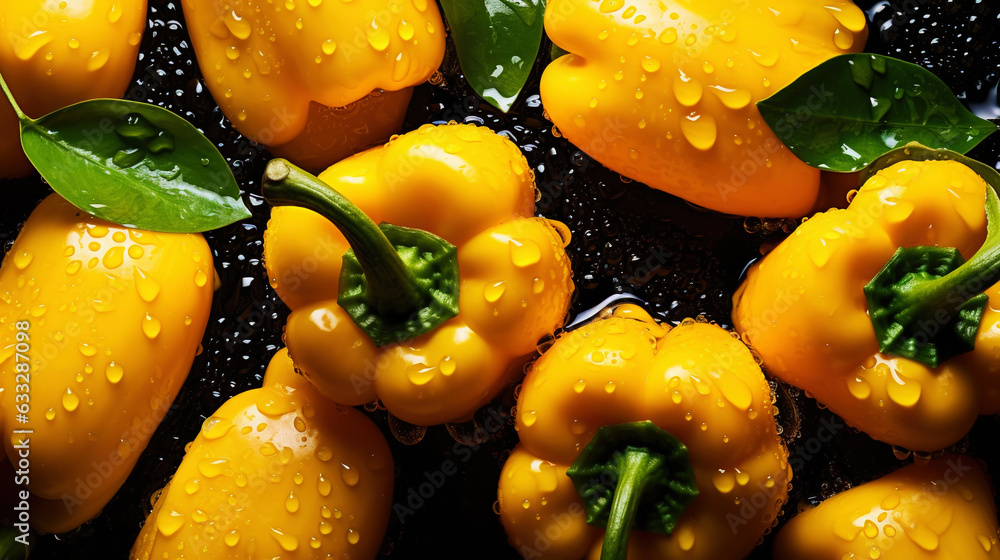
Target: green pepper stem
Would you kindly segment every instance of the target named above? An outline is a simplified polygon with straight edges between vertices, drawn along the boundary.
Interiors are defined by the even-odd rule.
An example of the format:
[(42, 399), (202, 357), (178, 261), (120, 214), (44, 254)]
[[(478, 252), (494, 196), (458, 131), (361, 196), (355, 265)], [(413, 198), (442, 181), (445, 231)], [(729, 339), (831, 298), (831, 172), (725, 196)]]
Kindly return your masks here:
[(381, 315), (404, 315), (414, 312), (423, 304), (424, 294), (419, 288), (413, 271), (408, 268), (394, 247), (379, 227), (358, 207), (330, 186), (284, 159), (273, 159), (267, 166), (262, 187), (264, 196), (272, 205), (287, 205), (303, 207), (319, 213), (335, 225), (343, 234), (352, 248), (364, 272), (367, 282), (366, 299)]
[(32, 120), (21, 110), (1, 73), (0, 75), (0, 86), (9, 102), (13, 108), (19, 120), (23, 122)]
[(945, 276), (932, 280), (916, 282), (905, 288), (896, 296), (899, 303), (900, 315), (913, 318), (931, 317), (943, 310), (950, 316), (957, 312), (960, 306), (989, 287), (1000, 281), (1000, 219), (1000, 203), (993, 188), (987, 184), (986, 209), (988, 221), (988, 232), (984, 243), (972, 258)]
[(628, 541), (633, 522), (646, 485), (661, 467), (664, 461), (663, 454), (651, 453), (648, 449), (629, 447), (624, 453), (624, 457), (607, 524), (600, 559), (605, 560), (625, 560), (627, 556)]

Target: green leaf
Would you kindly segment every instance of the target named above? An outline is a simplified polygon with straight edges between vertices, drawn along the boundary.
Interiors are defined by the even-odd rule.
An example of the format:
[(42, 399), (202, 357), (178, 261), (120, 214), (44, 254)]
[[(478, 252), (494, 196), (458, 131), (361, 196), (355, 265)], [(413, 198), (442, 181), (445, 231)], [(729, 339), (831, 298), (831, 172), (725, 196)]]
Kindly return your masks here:
[(970, 113), (941, 80), (920, 66), (881, 55), (862, 53), (837, 56), (819, 65), (773, 95), (756, 103), (762, 116), (781, 141), (801, 160), (811, 166), (830, 171), (851, 172), (862, 168), (889, 150), (915, 141), (932, 148), (940, 148), (965, 153), (996, 130), (997, 126)]
[(543, 30), (544, 0), (441, 0), (440, 2), (449, 25), (463, 71), (468, 81), (480, 96), (505, 113), (511, 108), (527, 79), (539, 51)]
[(72, 105), (35, 120), (25, 118), (21, 123), (22, 145), (29, 159), (54, 190), (80, 209), (100, 218), (130, 227), (167, 232), (201, 232), (221, 227), (251, 216), (240, 196), (239, 187), (226, 161), (211, 142), (186, 120), (163, 108), (133, 101), (98, 99)]
[(931, 246), (901, 247), (864, 289), (870, 318), (882, 353), (911, 359), (932, 367), (937, 367), (946, 360), (974, 349), (977, 333), (989, 298), (981, 290), (1000, 281), (1000, 202), (996, 190), (1000, 185), (1000, 175), (993, 168), (955, 152), (931, 149), (913, 144), (884, 154), (862, 172), (862, 179), (866, 180), (878, 171), (901, 161), (955, 161), (973, 169), (987, 184), (985, 203), (987, 219), (987, 239), (967, 263), (956, 248)]

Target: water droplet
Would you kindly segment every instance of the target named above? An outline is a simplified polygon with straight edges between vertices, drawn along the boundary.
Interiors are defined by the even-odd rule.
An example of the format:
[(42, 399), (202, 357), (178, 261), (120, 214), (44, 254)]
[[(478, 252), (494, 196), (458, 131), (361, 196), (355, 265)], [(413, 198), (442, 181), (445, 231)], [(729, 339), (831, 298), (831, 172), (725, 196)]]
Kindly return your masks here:
[(156, 524), (157, 528), (161, 534), (168, 537), (177, 532), (185, 523), (183, 514), (172, 510), (163, 509), (158, 513)]
[(328, 480), (321, 474), (318, 478), (317, 483), (317, 490), (321, 496), (326, 497), (330, 495), (332, 488), (332, 483)]
[(847, 381), (849, 392), (856, 398), (863, 400), (868, 398), (871, 393), (871, 385), (865, 380), (860, 377), (856, 377)]
[(834, 31), (833, 40), (835, 45), (842, 50), (847, 50), (851, 48), (854, 42), (853, 34), (842, 29), (839, 28)]
[(55, 417), (55, 412), (53, 408), (49, 408), (45, 413), (45, 417), (46, 419), (52, 421)]
[(285, 509), (290, 513), (294, 513), (298, 511), (300, 506), (299, 498), (295, 496), (291, 491), (285, 501)]
[(213, 478), (221, 475), (230, 462), (226, 459), (220, 458), (216, 459), (206, 458), (200, 460), (198, 464), (198, 471), (204, 476), (208, 478)]
[(863, 534), (869, 539), (873, 539), (877, 537), (879, 533), (878, 526), (871, 520), (869, 519), (864, 522)]
[(235, 547), (239, 543), (240, 537), (239, 533), (235, 528), (225, 535), (224, 540), (225, 544), (230, 547)]
[(18, 270), (22, 270), (26, 269), (31, 262), (33, 258), (33, 253), (29, 251), (18, 251), (14, 256), (13, 261), (15, 266)]
[(573, 385), (573, 390), (577, 393), (582, 393), (586, 387), (586, 382), (582, 379), (578, 379)]
[(715, 143), (717, 135), (717, 128), (714, 119), (709, 115), (704, 115), (692, 114), (681, 120), (681, 130), (685, 137), (692, 146), (700, 150), (709, 150)]
[(81, 354), (85, 356), (90, 357), (97, 355), (97, 349), (95, 345), (93, 345), (82, 342), (78, 344), (78, 348)]
[(321, 447), (316, 453), (320, 461), (326, 462), (331, 460), (333, 454), (330, 448), (326, 447)]
[(155, 280), (147, 276), (145, 272), (138, 267), (134, 267), (135, 277), (134, 275), (136, 289), (141, 299), (148, 303), (153, 302), (157, 297), (160, 292), (161, 288), (160, 284)]
[(359, 534), (357, 530), (353, 529), (348, 529), (347, 534), (347, 541), (351, 544), (357, 544), (359, 541)]
[(96, 72), (105, 66), (109, 60), (110, 54), (110, 50), (98, 50), (93, 52), (87, 62), (87, 69), (91, 72)]
[(294, 536), (290, 534), (287, 534), (271, 526), (270, 530), (272, 535), (284, 551), (293, 552), (298, 548), (298, 539)]
[(226, 56), (229, 60), (234, 61), (238, 60), (240, 56), (240, 50), (236, 45), (232, 45), (227, 47), (225, 51)]
[(703, 92), (702, 84), (697, 80), (692, 78), (681, 72), (674, 80), (673, 84), (675, 97), (680, 104), (688, 107), (693, 106), (698, 103), (701, 99)]
[(903, 524), (903, 529), (905, 533), (910, 540), (919, 547), (927, 551), (935, 551), (939, 545), (939, 536), (923, 523), (919, 521), (913, 524)]
[(322, 43), (322, 52), (327, 55), (332, 55), (336, 51), (337, 45), (332, 39), (328, 39)]
[(438, 368), (441, 373), (445, 376), (449, 376), (453, 374), (456, 370), (457, 366), (456, 360), (450, 356), (445, 356), (438, 362)]
[(886, 390), (890, 399), (900, 405), (906, 407), (914, 406), (919, 400), (921, 393), (921, 385), (917, 380), (905, 378), (901, 375), (892, 375), (892, 378), (886, 380)]
[(259, 448), (259, 452), (264, 456), (272, 456), (278, 453), (278, 448), (271, 442), (264, 442)]
[(508, 242), (511, 260), (514, 265), (521, 268), (533, 265), (537, 263), (541, 260), (541, 249), (537, 243), (532, 240), (518, 240), (512, 239)]
[(198, 479), (192, 478), (185, 483), (184, 488), (186, 494), (191, 495), (195, 494), (199, 490), (200, 486)]
[(245, 40), (250, 37), (252, 30), (250, 23), (243, 18), (234, 11), (230, 11), (229, 17), (224, 18), (224, 23), (233, 36), (241, 40)]
[(70, 38), (67, 43), (68, 47), (72, 49), (76, 49), (80, 47), (80, 42), (78, 39), (74, 38)]
[(484, 285), (483, 292), (484, 299), (488, 302), (493, 303), (499, 300), (506, 290), (506, 282), (502, 281)]
[(734, 489), (736, 481), (734, 475), (724, 472), (718, 472), (713, 475), (713, 484), (721, 493), (728, 493)]
[(28, 37), (19, 41), (14, 41), (14, 50), (17, 57), (24, 61), (28, 61), (43, 47), (47, 45), (52, 41), (52, 37), (47, 30), (36, 30)]
[(659, 59), (650, 56), (646, 56), (641, 63), (642, 68), (646, 71), (650, 73), (656, 72), (660, 69), (661, 65)]
[(369, 27), (366, 32), (368, 42), (376, 51), (383, 52), (388, 48), (390, 41), (390, 36), (388, 31), (378, 25), (377, 21), (373, 18)]
[(108, 381), (114, 384), (118, 383), (122, 379), (124, 371), (122, 366), (117, 364), (112, 360), (105, 368), (105, 374)]
[(358, 483), (360, 475), (358, 469), (353, 469), (349, 466), (347, 464), (341, 463), (341, 476), (345, 483), (349, 486), (354, 486)]
[(161, 322), (147, 313), (142, 320), (142, 330), (146, 337), (152, 340), (153, 339), (157, 338), (161, 330)]
[(407, 367), (407, 376), (411, 383), (419, 386), (427, 384), (435, 377), (437, 370), (436, 368), (420, 364), (413, 364)]
[(744, 108), (748, 105), (752, 99), (750, 92), (746, 90), (736, 89), (730, 89), (719, 85), (709, 86), (712, 90), (727, 108), (735, 110)]
[(536, 416), (536, 411), (528, 411), (521, 416), (521, 422), (524, 426), (529, 427), (535, 423), (537, 419)]

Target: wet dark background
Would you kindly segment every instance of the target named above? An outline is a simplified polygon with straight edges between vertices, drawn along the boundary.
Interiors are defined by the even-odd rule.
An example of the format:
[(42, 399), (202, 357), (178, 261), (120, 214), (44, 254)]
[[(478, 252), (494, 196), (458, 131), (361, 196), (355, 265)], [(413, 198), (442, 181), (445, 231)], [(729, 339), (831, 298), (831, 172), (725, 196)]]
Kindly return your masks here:
[[(731, 296), (746, 266), (792, 229), (796, 222), (729, 217), (699, 209), (669, 195), (618, 177), (556, 135), (544, 117), (538, 94), (538, 78), (547, 59), (543, 54), (512, 113), (504, 116), (477, 98), (462, 78), (453, 51), (449, 50), (440, 83), (418, 86), (405, 127), (407, 131), (427, 122), (463, 121), (486, 125), (519, 144), (535, 171), (541, 195), (538, 213), (567, 223), (574, 234), (569, 252), (573, 261), (577, 291), (572, 313), (584, 316), (608, 297), (639, 298), (663, 320), (674, 322), (700, 314), (728, 328)], [(259, 193), (259, 180), (269, 156), (237, 133), (222, 116), (201, 80), (178, 2), (151, 0), (148, 26), (133, 85), (126, 97), (165, 106), (200, 126), (230, 162), (254, 216), (249, 220), (208, 234), (223, 287), (216, 295), (205, 341), (185, 386), (125, 485), (100, 516), (72, 534), (40, 537), (33, 559), (125, 559), (150, 507), (150, 497), (166, 484), (182, 458), (184, 445), (196, 435), (202, 423), (226, 398), (260, 384), (268, 360), (278, 347), (287, 310), (267, 284), (261, 260), (263, 231), (269, 212)], [(499, 470), (517, 438), (511, 420), (481, 444), (465, 450), (444, 427), (431, 427), (418, 445), (402, 445), (390, 433), (384, 411), (368, 410), (390, 440), (397, 467), (395, 499), (398, 504), (446, 460), (458, 462), (460, 471), (402, 521), (394, 514), (382, 549), (382, 558), (424, 556), (516, 559), (493, 510)], [(996, 92), (1000, 59), (1000, 5), (992, 1), (865, 0), (859, 3), (869, 15), (870, 38), (866, 49), (921, 64), (942, 78), (968, 106), (987, 119), (1000, 116)], [(819, 428), (842, 422), (794, 389), (776, 383), (782, 430), (798, 468), (782, 523), (800, 507), (893, 470), (915, 459), (852, 430), (840, 427), (831, 442), (818, 441)], [(27, 215), (49, 190), (38, 178), (3, 182), (4, 210), (0, 216), (0, 239), (6, 252)], [(995, 477), (1000, 471), (997, 417), (982, 417), (970, 435), (952, 449), (984, 459)], [(970, 155), (1000, 168), (1000, 137), (998, 133), (975, 149)], [(515, 402), (511, 387), (481, 412), (508, 415)], [(769, 558), (771, 538), (767, 537), (751, 558)]]

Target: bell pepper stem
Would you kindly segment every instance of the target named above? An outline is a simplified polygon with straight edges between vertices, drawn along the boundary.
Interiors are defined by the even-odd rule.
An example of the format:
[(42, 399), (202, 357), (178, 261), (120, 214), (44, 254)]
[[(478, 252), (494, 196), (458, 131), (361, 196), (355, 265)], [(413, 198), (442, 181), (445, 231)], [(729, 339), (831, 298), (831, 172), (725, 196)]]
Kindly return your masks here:
[(22, 110), (17, 103), (5, 80), (0, 73), (0, 87), (14, 110), (19, 120), (23, 122), (31, 120)]
[(914, 284), (900, 293), (901, 303), (905, 310), (901, 312), (913, 317), (933, 317), (940, 309), (952, 313), (957, 305), (960, 305), (986, 288), (1000, 282), (1000, 235), (990, 235), (981, 249), (968, 261), (944, 277)]
[(651, 453), (646, 449), (629, 448), (625, 453), (624, 459), (607, 524), (600, 559), (604, 560), (626, 560), (628, 545), (632, 525), (647, 483), (652, 473), (656, 472), (663, 464), (663, 455)]
[(365, 296), (371, 305), (380, 313), (390, 315), (406, 315), (420, 308), (425, 296), (418, 286), (416, 278), (381, 229), (362, 210), (333, 188), (284, 159), (274, 159), (267, 165), (262, 188), (265, 198), (273, 204), (299, 206), (319, 213), (335, 225), (343, 234), (352, 248), (363, 270), (368, 283)]

